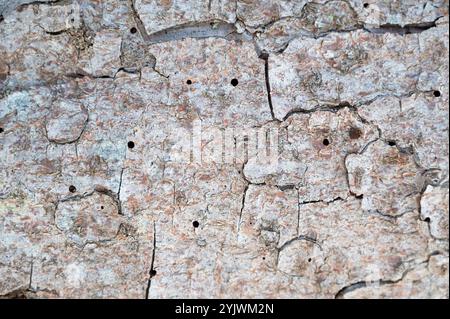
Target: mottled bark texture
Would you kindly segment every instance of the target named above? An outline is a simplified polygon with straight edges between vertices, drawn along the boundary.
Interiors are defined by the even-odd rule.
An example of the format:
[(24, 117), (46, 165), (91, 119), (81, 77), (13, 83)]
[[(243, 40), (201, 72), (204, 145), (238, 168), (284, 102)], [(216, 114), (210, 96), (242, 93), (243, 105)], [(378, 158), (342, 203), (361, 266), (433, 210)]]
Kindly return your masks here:
[[(449, 164), (449, 81), (449, 39), (448, 0), (315, 0), (156, 0), (62, 1), (0, 0), (0, 296), (34, 298), (449, 298)], [(257, 158), (263, 151), (249, 152), (255, 141), (277, 151), (275, 161), (269, 164)], [(193, 138), (201, 123), (202, 136)]]

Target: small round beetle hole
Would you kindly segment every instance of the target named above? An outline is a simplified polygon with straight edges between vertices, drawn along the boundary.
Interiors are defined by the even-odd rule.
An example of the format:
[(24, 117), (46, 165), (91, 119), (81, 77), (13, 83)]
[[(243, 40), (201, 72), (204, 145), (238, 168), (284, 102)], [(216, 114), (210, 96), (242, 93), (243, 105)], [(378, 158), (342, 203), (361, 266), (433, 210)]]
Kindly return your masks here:
[(364, 3), (363, 6), (364, 8), (368, 8), (369, 7), (369, 3)]
[(152, 277), (156, 276), (157, 272), (156, 270), (152, 269), (150, 272), (150, 276)]
[(70, 186), (69, 187), (69, 192), (74, 193), (76, 192), (76, 187), (72, 185)]
[(133, 26), (130, 30), (130, 33), (134, 34), (137, 33), (137, 29), (134, 27)]
[(330, 143), (329, 139), (325, 138), (323, 141), (323, 145), (328, 146)]
[(239, 82), (238, 81), (238, 80), (234, 78), (234, 79), (231, 80), (231, 85), (233, 86), (237, 86)]
[(433, 92), (433, 95), (436, 97), (440, 97), (441, 95), (440, 91), (437, 91), (437, 90)]
[(0, 133), (3, 133), (4, 131), (4, 129), (0, 127)]
[(192, 80), (188, 79), (186, 82), (187, 85), (191, 85), (192, 84)]
[(200, 227), (199, 226), (199, 222), (198, 221), (194, 221), (193, 223), (193, 227), (196, 228)]
[(129, 141), (127, 145), (128, 145), (128, 148), (133, 149), (135, 147), (135, 143), (133, 141)]
[(396, 144), (396, 142), (394, 141), (388, 141), (388, 145), (391, 146), (395, 146)]

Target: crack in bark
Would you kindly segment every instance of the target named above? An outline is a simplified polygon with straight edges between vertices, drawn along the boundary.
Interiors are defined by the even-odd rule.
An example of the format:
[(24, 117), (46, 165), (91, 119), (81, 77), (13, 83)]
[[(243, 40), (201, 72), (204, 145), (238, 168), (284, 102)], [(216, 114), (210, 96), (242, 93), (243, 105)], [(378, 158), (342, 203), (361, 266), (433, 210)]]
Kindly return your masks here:
[(270, 110), (271, 116), (273, 121), (280, 122), (275, 116), (273, 106), (271, 94), (271, 89), (269, 75), (269, 54), (265, 52), (264, 52), (259, 55), (260, 59), (264, 60), (265, 80), (268, 103)]
[(32, 284), (33, 270), (34, 262), (35, 261), (31, 260), (29, 276), (28, 285), (26, 288), (19, 288), (2, 295), (0, 295), (0, 299), (27, 299), (27, 295), (30, 294), (34, 294), (35, 292), (32, 288)]
[(35, 261), (31, 260), (30, 273), (29, 280), (28, 289), (31, 290), (32, 288), (32, 282), (33, 272), (34, 262)]
[[(237, 30), (234, 24), (229, 23), (218, 20), (211, 20), (202, 22), (188, 23), (172, 27), (153, 33), (145, 40), (151, 44), (168, 42), (181, 40), (187, 38), (197, 38), (201, 39), (212, 38), (221, 38), (231, 40), (235, 40), (239, 38), (245, 41), (245, 36), (237, 34)], [(234, 35), (234, 37), (230, 36)]]
[[(116, 193), (102, 186), (96, 186), (94, 190), (90, 192), (82, 194), (79, 194), (61, 199), (56, 200), (53, 204), (54, 207), (53, 212), (53, 224), (57, 230), (63, 234), (67, 234), (65, 230), (58, 227), (56, 220), (59, 204), (62, 203), (72, 201), (80, 201), (93, 195), (96, 193), (102, 194), (109, 197), (113, 200), (117, 207), (117, 214), (123, 216), (121, 209), (121, 203)], [(123, 223), (120, 223), (117, 231), (114, 237), (106, 239), (96, 240), (88, 240), (81, 245), (71, 240), (72, 243), (82, 250), (89, 244), (99, 244), (111, 242), (117, 238), (121, 232), (123, 227)]]
[(278, 248), (278, 252), (279, 252), (283, 251), (286, 247), (290, 245), (294, 242), (296, 241), (303, 240), (310, 242), (316, 245), (322, 250), (322, 248), (318, 241), (314, 238), (305, 235), (301, 235), (291, 239), (286, 242), (280, 247)]
[(153, 247), (152, 254), (151, 263), (147, 285), (145, 293), (145, 299), (149, 299), (149, 294), (151, 286), (152, 278), (154, 277), (155, 273), (154, 264), (155, 260), (156, 248), (156, 222), (154, 222), (153, 225)]
[(117, 198), (119, 206), (119, 215), (123, 215), (121, 201), (120, 197), (122, 184), (123, 180), (123, 175), (125, 168), (122, 168), (120, 175), (118, 190), (117, 194)]
[(375, 28), (365, 27), (364, 30), (375, 34), (385, 34), (387, 33), (404, 35), (409, 34), (414, 34), (423, 32), (429, 29), (437, 26), (437, 21), (444, 16), (441, 16), (430, 22), (419, 23), (413, 24), (408, 24), (403, 26), (396, 24), (383, 24)]
[(276, 263), (276, 268), (278, 269), (280, 253), (287, 247), (294, 243), (294, 242), (303, 240), (311, 243), (315, 245), (321, 250), (322, 250), (322, 247), (315, 237), (313, 238), (309, 236), (305, 235), (299, 235), (287, 241), (281, 246), (276, 248), (277, 252)]
[(448, 243), (448, 238), (442, 237), (443, 238), (434, 236), (431, 230), (431, 218), (429, 217), (423, 219), (422, 216), (422, 199), (425, 193), (426, 189), (428, 185), (435, 187), (439, 187), (441, 186), (437, 186), (430, 184), (432, 183), (425, 182), (424, 185), (419, 194), (419, 198), (417, 202), (418, 206), (418, 215), (419, 220), (426, 223), (427, 225), (427, 229), (429, 237), (433, 240), (438, 241), (443, 241)]
[(364, 280), (352, 283), (348, 285), (341, 288), (335, 295), (334, 299), (343, 299), (347, 293), (357, 290), (361, 288), (369, 287), (371, 285), (377, 285), (379, 286), (396, 284), (400, 282), (405, 278), (407, 274), (415, 270), (419, 266), (424, 264), (428, 264), (432, 256), (440, 255), (442, 253), (435, 251), (428, 255), (427, 259), (423, 261), (418, 263), (412, 267), (409, 268), (404, 271), (399, 279), (394, 280), (390, 279), (383, 279), (381, 278), (377, 280), (372, 280), (368, 281)]
[(131, 13), (133, 17), (136, 27), (139, 31), (141, 35), (141, 37), (145, 40), (143, 41), (148, 41), (149, 36), (145, 28), (145, 26), (140, 17), (135, 7), (135, 0), (128, 0), (129, 5), (131, 10)]
[(303, 201), (299, 202), (299, 206), (304, 205), (316, 203), (323, 203), (328, 205), (329, 204), (340, 201), (346, 201), (346, 199), (341, 198), (343, 197), (338, 196), (338, 197), (332, 199), (327, 201), (328, 200), (319, 200)]
[(86, 129), (90, 118), (89, 117), (89, 111), (88, 109), (83, 107), (83, 111), (85, 111), (86, 115), (87, 116), (85, 121), (84, 121), (82, 129), (80, 133), (76, 139), (65, 142), (58, 142), (48, 137), (48, 133), (46, 125), (43, 126), (44, 130), (44, 133), (45, 137), (49, 143), (60, 145), (76, 144), (76, 147), (79, 142)]
[(291, 110), (285, 115), (281, 121), (277, 119), (280, 122), (284, 122), (290, 118), (292, 116), (296, 114), (310, 114), (321, 111), (325, 112), (329, 112), (336, 113), (343, 108), (356, 109), (356, 106), (352, 106), (349, 102), (345, 101), (344, 101), (337, 103), (332, 103), (328, 102), (318, 104), (316, 108), (310, 109), (295, 108)]
[(334, 29), (319, 33), (315, 34), (315, 33), (309, 30), (303, 28), (298, 31), (295, 35), (285, 42), (279, 50), (274, 52), (279, 54), (284, 52), (288, 48), (290, 43), (295, 40), (301, 37), (313, 39), (317, 39), (324, 38), (331, 34), (342, 33), (348, 33), (358, 31), (358, 30), (373, 34), (379, 35), (388, 34), (395, 34), (403, 36), (410, 34), (416, 34), (421, 33), (430, 29), (438, 26), (436, 22), (444, 16), (441, 16), (431, 22), (428, 22), (416, 24), (410, 24), (402, 26), (397, 24), (384, 24), (373, 28), (362, 25), (357, 25), (354, 27), (346, 29)]
[(242, 217), (243, 211), (245, 207), (245, 203), (247, 192), (249, 188), (250, 183), (247, 183), (247, 184), (245, 187), (242, 199), (240, 212), (238, 221), (237, 230), (237, 237), (239, 237), (240, 227), (241, 227)]

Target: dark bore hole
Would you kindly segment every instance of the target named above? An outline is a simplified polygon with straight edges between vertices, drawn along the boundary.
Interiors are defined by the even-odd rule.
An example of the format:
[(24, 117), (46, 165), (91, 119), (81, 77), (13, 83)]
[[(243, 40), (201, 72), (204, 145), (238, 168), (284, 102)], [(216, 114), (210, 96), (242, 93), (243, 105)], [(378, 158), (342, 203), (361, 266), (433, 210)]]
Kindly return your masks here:
[(433, 94), (435, 97), (440, 97), (441, 95), (440, 91), (434, 91)]
[(131, 141), (129, 141), (127, 145), (128, 145), (128, 148), (133, 149), (135, 147), (135, 143)]
[(267, 258), (263, 257), (261, 258), (264, 260)]
[(311, 262), (313, 260), (310, 258), (309, 257), (308, 262)]
[(189, 85), (193, 84), (191, 83), (193, 82), (189, 79), (185, 82)]
[(75, 193), (76, 191), (76, 187), (72, 185), (70, 187), (69, 185), (69, 190), (71, 193)]
[(238, 81), (237, 79), (232, 79), (231, 81), (231, 85), (236, 86), (237, 86), (239, 82)]
[(394, 141), (389, 141), (388, 144), (390, 146), (395, 146), (396, 144), (396, 142)]
[(363, 6), (364, 8), (368, 8), (369, 7), (369, 3), (364, 3)]
[(349, 131), (349, 135), (351, 139), (356, 139), (360, 138), (362, 134), (361, 130), (355, 127), (351, 127)]
[(133, 26), (130, 30), (130, 33), (134, 34), (137, 33), (137, 29), (134, 27)]
[(196, 228), (200, 227), (199, 226), (199, 222), (198, 221), (194, 221), (193, 223), (193, 227)]
[(330, 142), (327, 138), (323, 140), (323, 145), (327, 146), (331, 143)]
[(423, 220), (428, 223), (430, 222), (430, 218), (428, 217)]
[(2, 128), (0, 128), (0, 133), (3, 133), (4, 131), (4, 129)]
[(150, 272), (150, 276), (152, 277), (156, 276), (157, 272), (156, 270), (152, 269)]
[(101, 206), (102, 211), (104, 208), (104, 206)]

